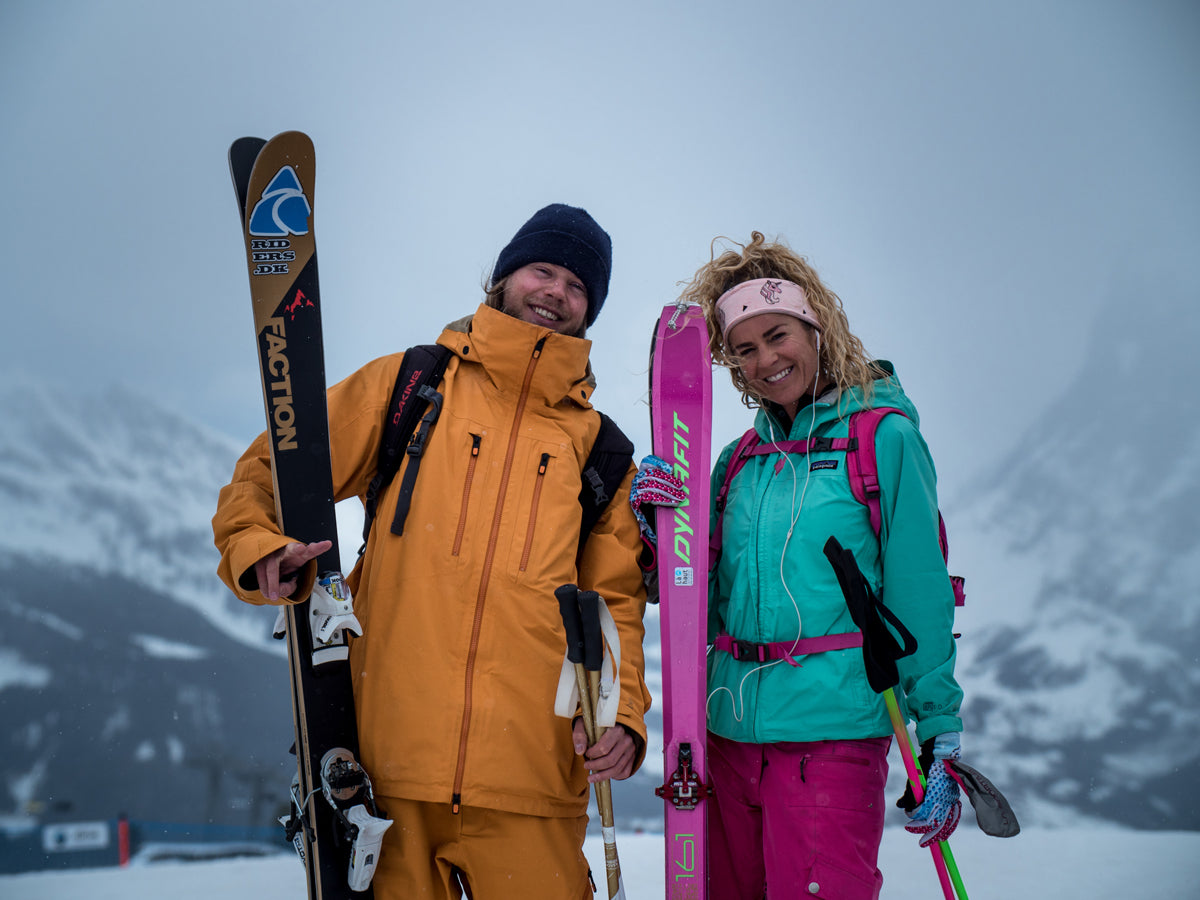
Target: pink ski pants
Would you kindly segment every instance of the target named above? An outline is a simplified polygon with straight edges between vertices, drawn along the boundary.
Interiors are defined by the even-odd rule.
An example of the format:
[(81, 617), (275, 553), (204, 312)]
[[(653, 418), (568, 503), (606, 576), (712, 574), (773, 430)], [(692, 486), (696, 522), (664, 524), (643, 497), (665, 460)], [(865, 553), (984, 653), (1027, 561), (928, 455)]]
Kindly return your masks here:
[(709, 896), (723, 900), (754, 900), (810, 897), (843, 900), (877, 900), (883, 880), (876, 861), (883, 831), (885, 807), (886, 758), (891, 738), (800, 743), (746, 744), (708, 734), (708, 773), (716, 793), (709, 803)]

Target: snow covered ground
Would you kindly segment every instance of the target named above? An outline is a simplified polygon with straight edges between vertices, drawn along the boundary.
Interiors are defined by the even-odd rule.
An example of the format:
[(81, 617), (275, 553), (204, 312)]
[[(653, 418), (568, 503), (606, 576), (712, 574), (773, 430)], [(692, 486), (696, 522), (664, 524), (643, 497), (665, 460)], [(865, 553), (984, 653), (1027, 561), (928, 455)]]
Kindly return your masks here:
[[(1200, 832), (1154, 832), (1083, 828), (1028, 830), (1007, 841), (986, 837), (965, 820), (951, 844), (971, 900), (1020, 897), (1024, 900), (1151, 900), (1195, 897), (1200, 883)], [(211, 900), (216, 897), (262, 900), (299, 900), (304, 897), (303, 874), (295, 857), (284, 855), (277, 858), (218, 862), (174, 863), (0, 877), (0, 896), (8, 900), (155, 900), (168, 895), (174, 900)], [(937, 900), (941, 895), (928, 851), (919, 851), (912, 837), (897, 829), (888, 829), (880, 856), (885, 879), (882, 900)], [(617, 835), (628, 900), (660, 900), (665, 895), (661, 835)], [(587, 851), (595, 873), (603, 873), (603, 849), (598, 838), (589, 840)]]

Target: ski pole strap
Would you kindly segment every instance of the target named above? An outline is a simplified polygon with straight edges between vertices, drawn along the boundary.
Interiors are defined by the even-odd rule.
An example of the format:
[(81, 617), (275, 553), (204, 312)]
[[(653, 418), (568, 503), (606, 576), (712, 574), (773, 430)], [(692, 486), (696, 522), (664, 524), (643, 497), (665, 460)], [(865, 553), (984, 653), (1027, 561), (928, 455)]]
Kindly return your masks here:
[(731, 654), (736, 659), (763, 663), (769, 660), (783, 660), (793, 666), (799, 666), (794, 657), (832, 651), (857, 648), (863, 646), (863, 634), (856, 631), (781, 642), (759, 643), (737, 639), (727, 634), (719, 634), (713, 644), (714, 649)]
[(916, 638), (876, 594), (859, 567), (852, 551), (843, 547), (832, 535), (824, 545), (824, 552), (834, 571), (851, 617), (864, 636), (863, 661), (870, 686), (877, 693), (882, 693), (900, 682), (897, 661), (914, 653), (918, 647)]

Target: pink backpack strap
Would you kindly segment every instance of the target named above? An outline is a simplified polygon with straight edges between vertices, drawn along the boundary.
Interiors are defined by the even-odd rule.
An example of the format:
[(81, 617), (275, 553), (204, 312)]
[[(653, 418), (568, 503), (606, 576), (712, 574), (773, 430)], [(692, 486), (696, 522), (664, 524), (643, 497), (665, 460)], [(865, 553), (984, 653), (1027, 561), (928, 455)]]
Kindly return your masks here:
[(752, 427), (741, 437), (727, 466), (721, 487), (718, 492), (715, 503), (715, 517), (710, 526), (709, 555), (710, 571), (715, 568), (720, 553), (722, 542), (722, 526), (724, 509), (730, 487), (733, 479), (743, 466), (759, 442), (757, 431)]
[(858, 411), (850, 416), (849, 424), (850, 450), (847, 454), (847, 466), (851, 490), (856, 500), (868, 507), (872, 529), (879, 537), (882, 523), (880, 504), (880, 492), (875, 444), (875, 436), (879, 423), (889, 414), (905, 415), (899, 408), (881, 407)]
[[(735, 477), (751, 456), (781, 454), (775, 469), (777, 475), (781, 471), (789, 454), (804, 455), (811, 452), (845, 451), (849, 452), (855, 445), (851, 438), (815, 438), (795, 441), (789, 440), (763, 443), (756, 430), (752, 427), (740, 439), (726, 469), (722, 484), (716, 497), (714, 521), (710, 524), (710, 571), (717, 565), (722, 544), (722, 523), (728, 492)], [(867, 502), (859, 497), (860, 502)]]
[(787, 456), (792, 454), (799, 455), (805, 455), (812, 452), (848, 451), (852, 446), (852, 442), (847, 438), (838, 438), (816, 437), (803, 440), (774, 441), (768, 444), (761, 444), (749, 450), (747, 455), (765, 455), (780, 454), (780, 458), (775, 465), (775, 473), (779, 474), (787, 463)]
[[(875, 442), (875, 436), (879, 424), (888, 414), (906, 415), (900, 408), (880, 407), (852, 413), (849, 424), (851, 448), (847, 455), (847, 466), (852, 493), (858, 501), (868, 507), (872, 528), (878, 538), (882, 523), (880, 503), (880, 493)], [(952, 585), (956, 606), (963, 606), (965, 602), (965, 586), (963, 577), (951, 575), (950, 580)], [(948, 540), (944, 521), (939, 509), (938, 514), (939, 544), (943, 558), (948, 561)]]
[(825, 452), (832, 450), (848, 450), (854, 443), (848, 439), (815, 438), (811, 440), (762, 442), (756, 430), (752, 427), (740, 439), (726, 469), (722, 484), (716, 497), (715, 508), (716, 516), (710, 527), (710, 571), (716, 566), (722, 544), (722, 523), (728, 492), (735, 476), (752, 456), (761, 455), (782, 454), (776, 468), (776, 474), (782, 469), (788, 454), (806, 454), (810, 451)]

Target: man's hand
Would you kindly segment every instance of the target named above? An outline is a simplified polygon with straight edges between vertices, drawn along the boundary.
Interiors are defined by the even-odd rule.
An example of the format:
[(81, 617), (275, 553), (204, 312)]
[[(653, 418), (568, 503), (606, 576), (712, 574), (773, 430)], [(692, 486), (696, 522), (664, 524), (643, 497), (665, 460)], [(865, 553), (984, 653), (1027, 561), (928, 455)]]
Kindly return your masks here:
[(269, 601), (276, 603), (282, 598), (288, 597), (296, 590), (299, 572), (311, 561), (329, 550), (332, 546), (332, 542), (327, 540), (307, 544), (293, 542), (272, 553), (255, 563), (255, 569), (259, 590)]
[(589, 749), (582, 719), (576, 719), (573, 728), (573, 740), (575, 752), (584, 757), (589, 770), (588, 783), (595, 783), (606, 780), (623, 780), (629, 778), (632, 774), (637, 751), (635, 741), (625, 727), (619, 724), (610, 729)]

